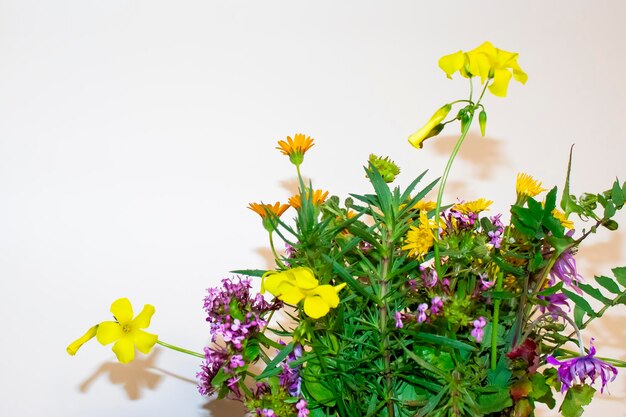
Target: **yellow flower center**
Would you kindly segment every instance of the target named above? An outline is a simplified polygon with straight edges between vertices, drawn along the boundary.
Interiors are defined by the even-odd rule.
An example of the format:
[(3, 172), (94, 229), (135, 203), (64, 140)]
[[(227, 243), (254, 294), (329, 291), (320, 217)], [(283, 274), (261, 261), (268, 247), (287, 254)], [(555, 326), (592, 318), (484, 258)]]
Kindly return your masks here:
[(126, 325), (122, 325), (122, 331), (125, 333), (130, 333), (132, 329), (131, 325), (129, 324), (124, 324)]

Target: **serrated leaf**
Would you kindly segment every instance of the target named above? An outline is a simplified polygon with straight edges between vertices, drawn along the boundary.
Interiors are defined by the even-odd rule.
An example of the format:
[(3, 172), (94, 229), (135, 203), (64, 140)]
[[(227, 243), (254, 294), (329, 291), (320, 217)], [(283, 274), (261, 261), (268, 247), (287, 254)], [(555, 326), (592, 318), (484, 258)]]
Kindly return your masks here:
[(366, 170), (367, 175), (374, 189), (379, 202), (379, 207), (384, 214), (387, 215), (390, 213), (392, 196), (389, 187), (382, 177), (378, 170), (375, 166), (370, 163), (369, 167)]
[(513, 405), (512, 399), (508, 387), (500, 387), (497, 392), (488, 394), (483, 394), (478, 396), (478, 401), (479, 411), (483, 414), (495, 413)]
[(566, 177), (565, 184), (564, 184), (562, 196), (560, 204), (561, 205), (561, 209), (567, 213), (571, 211), (569, 207), (572, 202), (570, 196), (570, 179), (572, 160), (573, 150), (574, 144), (570, 148)]
[(608, 277), (604, 276), (596, 276), (595, 279), (596, 282), (610, 292), (617, 295), (621, 295), (623, 291), (622, 291), (614, 280)]
[(609, 299), (602, 294), (600, 290), (597, 289), (588, 284), (580, 283), (579, 282), (578, 286), (582, 291), (599, 301), (606, 305), (611, 303), (612, 300)]
[(615, 277), (621, 286), (626, 287), (626, 267), (617, 267), (612, 269), (612, 271)]
[(595, 317), (596, 313), (588, 302), (584, 298), (577, 294), (565, 289), (560, 290), (571, 300), (573, 301), (575, 305), (579, 307), (587, 314), (591, 317)]
[(568, 389), (567, 393), (560, 408), (563, 417), (580, 417), (583, 413), (583, 406), (588, 405), (591, 401), (595, 392), (595, 389), (588, 385), (576, 385)]
[(415, 179), (413, 180), (405, 190), (399, 199), (403, 201), (409, 198), (410, 194), (425, 175), (428, 171), (427, 170), (422, 173)]

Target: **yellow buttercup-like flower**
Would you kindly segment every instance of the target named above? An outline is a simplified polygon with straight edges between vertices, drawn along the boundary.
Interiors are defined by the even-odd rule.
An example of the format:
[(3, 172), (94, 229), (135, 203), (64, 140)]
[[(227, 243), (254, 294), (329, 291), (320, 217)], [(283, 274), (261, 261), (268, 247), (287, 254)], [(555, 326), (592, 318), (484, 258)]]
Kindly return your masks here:
[(542, 188), (542, 183), (536, 180), (531, 176), (527, 174), (523, 173), (518, 173), (516, 183), (516, 192), (518, 196), (534, 197), (542, 192), (546, 191), (546, 189)]
[[(319, 190), (314, 190), (311, 198), (313, 205), (318, 206), (325, 202), (329, 192), (318, 189)], [(289, 204), (296, 209), (299, 209), (302, 205), (301, 194), (297, 194), (292, 196), (288, 200)], [(305, 198), (308, 198), (309, 192), (308, 190)]]
[(483, 211), (488, 210), (489, 206), (493, 203), (493, 201), (484, 199), (485, 198), (481, 198), (476, 200), (468, 202), (457, 204), (453, 207), (456, 211), (466, 214), (472, 213), (477, 214)]
[(439, 66), (446, 74), (449, 79), (457, 70), (463, 77), (470, 78), (474, 76), (480, 76), (482, 84), (487, 80), (492, 80), (488, 88), (494, 95), (505, 98), (507, 91), (511, 77), (520, 83), (525, 84), (528, 78), (527, 74), (522, 70), (517, 61), (518, 54), (496, 48), (489, 42), (484, 42), (482, 45), (468, 52), (459, 51), (443, 57), (439, 60)]
[(303, 134), (295, 134), (293, 139), (289, 136), (284, 140), (277, 141), (279, 146), (276, 149), (280, 150), (282, 154), (289, 156), (290, 161), (295, 165), (298, 166), (303, 162), (304, 155), (308, 149), (310, 149), (314, 144), (312, 138)]
[(300, 301), (304, 300), (303, 306), (305, 314), (314, 319), (317, 319), (327, 314), (331, 308), (336, 308), (340, 300), (338, 296), (338, 292), (345, 287), (345, 283), (334, 286), (330, 285), (319, 285), (319, 281), (315, 277), (311, 269), (304, 267), (299, 267), (280, 272), (270, 271), (263, 276), (261, 288), (261, 293), (268, 291), (276, 297), (288, 304), (297, 305)]
[(424, 211), (420, 211), (420, 222), (419, 226), (411, 226), (404, 239), (405, 244), (402, 246), (402, 250), (409, 250), (408, 256), (413, 258), (422, 259), (425, 254), (433, 247), (435, 240), (433, 230), (437, 228), (435, 222), (428, 219), (427, 212), (423, 210)]
[(574, 228), (574, 223), (566, 217), (565, 213), (555, 208), (551, 213), (556, 219), (560, 221), (561, 225), (565, 228), (570, 229), (570, 230)]
[(151, 318), (155, 311), (154, 307), (150, 305), (145, 305), (143, 309), (137, 316), (133, 318), (134, 314), (131, 304), (127, 298), (120, 298), (112, 303), (110, 310), (116, 321), (106, 321), (92, 327), (82, 336), (67, 347), (67, 351), (71, 356), (75, 355), (82, 345), (94, 337), (103, 345), (105, 345), (115, 342), (112, 349), (121, 363), (127, 363), (132, 361), (135, 356), (135, 347), (141, 352), (145, 354), (149, 353), (152, 348), (156, 343), (158, 339), (157, 335), (146, 332), (142, 329), (149, 327)]

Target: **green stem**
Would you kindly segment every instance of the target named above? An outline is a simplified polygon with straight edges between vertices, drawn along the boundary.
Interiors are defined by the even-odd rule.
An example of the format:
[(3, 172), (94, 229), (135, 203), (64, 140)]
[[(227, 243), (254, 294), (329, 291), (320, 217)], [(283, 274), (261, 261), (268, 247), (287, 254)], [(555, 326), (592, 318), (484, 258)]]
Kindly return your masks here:
[(269, 239), (271, 250), (274, 256), (275, 260), (279, 267), (284, 268), (285, 268), (285, 266), (283, 262), (280, 259), (275, 249), (273, 239), (273, 233), (271, 232), (269, 232)]
[(389, 235), (385, 237), (384, 254), (382, 261), (380, 278), (381, 282), (379, 317), (379, 323), (382, 340), (381, 350), (383, 355), (383, 361), (385, 380), (385, 388), (387, 399), (387, 416), (394, 417), (395, 413), (393, 399), (393, 382), (391, 374), (391, 360), (389, 352), (389, 337), (387, 327), (388, 316), (387, 305), (385, 300), (388, 292), (388, 275), (390, 263), (390, 255), (393, 251), (392, 242), (387, 238), (393, 233), (388, 227), (386, 233)]
[(441, 178), (440, 183), (435, 210), (436, 230), (436, 241), (434, 246), (435, 264), (435, 268), (439, 277), (442, 278), (441, 263), (439, 252), (439, 248), (437, 243), (439, 239), (440, 217), (443, 194), (447, 181), (448, 176), (455, 158), (458, 153), (471, 125), (473, 118), (473, 113), (472, 113), (457, 142), (447, 163)]
[(156, 343), (164, 347), (183, 353), (205, 359), (205, 355), (200, 353), (189, 350), (173, 345), (167, 343), (160, 340), (156, 340), (158, 341)]
[[(497, 344), (498, 328), (499, 318), (501, 299), (494, 299), (494, 307), (492, 323), (491, 342), (491, 370), (495, 370), (497, 366)], [(503, 285), (503, 272), (499, 271), (496, 278), (496, 291), (501, 292)]]

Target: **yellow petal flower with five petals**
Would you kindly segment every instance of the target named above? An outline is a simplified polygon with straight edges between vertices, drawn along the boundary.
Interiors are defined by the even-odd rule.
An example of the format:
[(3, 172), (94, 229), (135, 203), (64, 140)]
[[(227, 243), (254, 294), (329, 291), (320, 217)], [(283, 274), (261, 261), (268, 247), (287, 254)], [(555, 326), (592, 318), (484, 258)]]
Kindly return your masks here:
[(67, 347), (67, 351), (71, 356), (75, 355), (82, 345), (95, 336), (102, 345), (106, 345), (115, 342), (112, 349), (120, 363), (127, 363), (132, 361), (135, 356), (135, 347), (141, 352), (145, 354), (149, 353), (158, 340), (157, 335), (146, 332), (142, 329), (149, 327), (151, 318), (156, 309), (151, 305), (145, 305), (142, 311), (135, 318), (130, 301), (126, 298), (120, 298), (112, 303), (110, 310), (116, 321), (106, 321), (92, 327), (82, 336)]
[(338, 292), (347, 285), (344, 283), (334, 286), (330, 285), (319, 285), (319, 281), (315, 277), (313, 272), (310, 268), (304, 267), (297, 267), (282, 272), (270, 271), (263, 276), (261, 291), (263, 293), (267, 291), (287, 304), (296, 305), (304, 300), (303, 307), (305, 314), (314, 319), (317, 319), (324, 316), (329, 312), (331, 308), (336, 308), (339, 304)]

